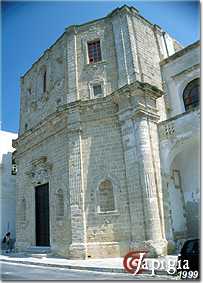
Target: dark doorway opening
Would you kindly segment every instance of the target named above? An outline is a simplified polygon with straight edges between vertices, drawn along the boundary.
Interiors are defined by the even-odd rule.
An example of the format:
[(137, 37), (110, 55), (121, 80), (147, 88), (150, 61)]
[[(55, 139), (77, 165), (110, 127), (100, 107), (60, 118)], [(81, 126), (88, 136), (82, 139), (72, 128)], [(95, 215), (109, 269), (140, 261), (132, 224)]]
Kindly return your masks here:
[(49, 224), (49, 183), (35, 187), (35, 203), (36, 227), (36, 246), (50, 246)]

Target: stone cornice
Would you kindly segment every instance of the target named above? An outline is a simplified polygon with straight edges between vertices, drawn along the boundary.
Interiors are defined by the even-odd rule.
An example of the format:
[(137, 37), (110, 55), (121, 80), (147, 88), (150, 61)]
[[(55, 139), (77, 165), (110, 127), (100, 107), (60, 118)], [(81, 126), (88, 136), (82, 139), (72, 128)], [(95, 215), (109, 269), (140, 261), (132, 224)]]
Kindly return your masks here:
[(177, 52), (165, 59), (160, 62), (160, 66), (162, 66), (170, 62), (171, 62), (187, 53), (188, 52), (196, 48), (200, 47), (200, 42), (199, 40), (194, 43), (190, 45), (189, 45), (183, 49), (181, 49), (181, 50)]
[(150, 111), (143, 107), (138, 107), (140, 108), (134, 109), (136, 110), (132, 112), (132, 118), (136, 118), (142, 116), (144, 116), (150, 118), (152, 120), (158, 121), (160, 117), (158, 114), (153, 111)]
[(198, 107), (193, 110), (186, 112), (184, 112), (168, 119), (163, 121), (159, 123), (160, 126), (168, 123), (168, 122), (176, 120), (183, 117), (187, 115), (192, 115), (192, 113), (195, 113), (200, 119), (200, 108)]
[(162, 122), (158, 124), (159, 131), (160, 141), (167, 140), (173, 141), (173, 142), (177, 140), (185, 139), (197, 136), (198, 133), (200, 129), (200, 109), (196, 109), (195, 111), (185, 112)]
[[(43, 136), (48, 128), (51, 130), (49, 134), (50, 135), (52, 135), (55, 130), (56, 127), (58, 132), (59, 131), (63, 129), (65, 120), (64, 121), (65, 111), (63, 110), (59, 112), (55, 112), (51, 114), (45, 119), (39, 123), (33, 128), (32, 128), (21, 135), (16, 139), (14, 140), (12, 140), (12, 146), (15, 148), (17, 148), (20, 142), (28, 141), (34, 139), (34, 136), (39, 137)], [(63, 124), (62, 122), (63, 120)]]
[(135, 90), (140, 90), (144, 93), (146, 94), (154, 97), (157, 98), (161, 97), (163, 94), (163, 92), (155, 86), (151, 85), (147, 83), (145, 83), (138, 81), (136, 81), (132, 83), (123, 87), (112, 93), (112, 95), (117, 96), (128, 93), (130, 97), (131, 96), (135, 96), (136, 95)]
[[(115, 91), (111, 94), (105, 97), (84, 101), (80, 100), (58, 107), (57, 111), (51, 114), (33, 128), (20, 135), (17, 139), (13, 141), (13, 147), (18, 149), (19, 143), (23, 149), (34, 146), (36, 144), (62, 130), (65, 130), (69, 133), (78, 132), (82, 132), (82, 122), (101, 120), (106, 120), (116, 117), (119, 113), (119, 106), (123, 101), (129, 103), (131, 108), (131, 112), (133, 116), (144, 115), (153, 118), (157, 117), (156, 109), (151, 108), (146, 105), (139, 104), (139, 102), (135, 105), (128, 101), (132, 97), (138, 97), (138, 102), (141, 97), (152, 97), (154, 100), (162, 95), (162, 91), (149, 84), (137, 81), (133, 83), (125, 86)], [(99, 117), (96, 116), (100, 113)]]
[[(186, 69), (181, 71), (181, 72), (174, 74), (176, 75), (170, 76), (174, 79), (178, 79), (181, 77), (179, 76), (184, 76), (189, 73), (193, 71), (194, 70), (195, 70), (199, 69), (199, 73), (200, 71), (200, 64), (196, 64)], [(200, 77), (200, 74), (199, 75)]]

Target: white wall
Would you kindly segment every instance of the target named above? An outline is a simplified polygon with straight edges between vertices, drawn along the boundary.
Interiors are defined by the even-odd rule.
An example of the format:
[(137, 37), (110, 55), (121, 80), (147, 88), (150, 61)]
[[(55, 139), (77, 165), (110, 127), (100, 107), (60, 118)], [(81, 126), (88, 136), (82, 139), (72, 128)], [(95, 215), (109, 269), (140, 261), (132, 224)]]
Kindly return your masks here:
[(193, 80), (200, 77), (200, 48), (199, 43), (195, 43), (179, 52), (181, 54), (180, 56), (176, 55), (170, 57), (161, 63), (162, 74), (165, 85), (165, 90), (167, 93), (167, 99), (169, 106), (170, 110), (168, 113), (168, 118), (170, 118), (185, 112), (185, 109), (183, 99), (183, 92), (188, 83)]
[(11, 175), (12, 163), (12, 152), (15, 150), (12, 147), (12, 139), (17, 139), (17, 134), (9, 132), (4, 131), (0, 131), (0, 176), (1, 180), (0, 193), (0, 207), (1, 211), (0, 234), (2, 240), (3, 235), (8, 231), (8, 227), (13, 239), (15, 236), (15, 229), (16, 207), (16, 185), (15, 176)]
[(183, 196), (184, 198), (185, 212), (187, 223), (188, 236), (197, 236), (198, 231), (199, 213), (200, 187), (200, 162), (199, 158), (200, 154), (200, 150), (197, 142), (193, 142), (185, 148), (185, 150), (178, 155), (176, 159), (176, 165), (179, 169), (181, 174)]
[[(194, 237), (198, 237), (199, 225), (199, 213), (200, 185), (200, 151), (197, 138), (193, 138), (193, 140), (188, 144), (182, 144), (182, 152), (176, 155), (171, 166), (171, 181), (169, 185), (169, 201), (171, 213), (172, 223), (172, 227), (175, 234), (179, 233), (184, 234), (187, 238)], [(178, 170), (180, 173), (180, 187), (175, 187), (173, 176), (173, 170)]]

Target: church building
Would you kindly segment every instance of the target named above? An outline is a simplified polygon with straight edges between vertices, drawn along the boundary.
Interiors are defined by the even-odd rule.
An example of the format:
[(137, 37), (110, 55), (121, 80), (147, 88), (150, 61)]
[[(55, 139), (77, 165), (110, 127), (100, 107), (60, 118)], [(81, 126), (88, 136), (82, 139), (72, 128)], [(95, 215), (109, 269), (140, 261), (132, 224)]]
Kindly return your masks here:
[(83, 24), (68, 27), (59, 39), (49, 48), (43, 54), (21, 78), (20, 126), (18, 139), (12, 141), (16, 151), (15, 156), (17, 167), (16, 249), (20, 251), (25, 251), (31, 248), (43, 248), (53, 254), (79, 259), (114, 257), (123, 256), (132, 250), (147, 250), (150, 256), (164, 255), (174, 251), (178, 243), (190, 237), (198, 237), (199, 207), (199, 131), (200, 119), (199, 106), (200, 48), (198, 42), (183, 49), (181, 45), (159, 26), (151, 23), (141, 15), (137, 9), (124, 5), (103, 18)]

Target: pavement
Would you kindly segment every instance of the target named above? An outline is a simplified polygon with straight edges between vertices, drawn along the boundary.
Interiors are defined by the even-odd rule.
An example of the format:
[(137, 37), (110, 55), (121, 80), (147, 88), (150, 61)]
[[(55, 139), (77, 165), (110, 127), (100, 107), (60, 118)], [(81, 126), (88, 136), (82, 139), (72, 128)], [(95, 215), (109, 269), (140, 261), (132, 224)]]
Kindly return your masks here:
[[(9, 253), (11, 254), (0, 255), (0, 261), (7, 263), (14, 263), (39, 266), (62, 268), (76, 270), (80, 270), (101, 272), (122, 273), (127, 273), (123, 266), (123, 258), (119, 257), (119, 258), (92, 259), (80, 260), (73, 260), (57, 257), (52, 256), (36, 255), (28, 255), (21, 253)], [(143, 270), (142, 274), (150, 274), (154, 275), (158, 274), (163, 275), (174, 275), (169, 273), (168, 272), (168, 268), (170, 264), (172, 272), (177, 260), (177, 256), (164, 256), (166, 257), (161, 257), (154, 259), (150, 258), (144, 259), (148, 266), (148, 270)]]
[(134, 276), (133, 274), (125, 273), (119, 273), (101, 272), (80, 270), (76, 270), (64, 268), (60, 268), (40, 266), (36, 266), (24, 264), (7, 262), (1, 262), (0, 260), (1, 266), (1, 273), (0, 278), (1, 276), (2, 281), (8, 281), (18, 280), (26, 282), (35, 280), (40, 281), (48, 280), (50, 281), (54, 280), (58, 282), (62, 280), (68, 281), (71, 280), (71, 282), (77, 280), (84, 281), (89, 280), (87, 281), (93, 280), (93, 282), (98, 281), (114, 281), (118, 282), (123, 281), (139, 281), (143, 282), (147, 280), (154, 280), (158, 281), (158, 280), (162, 282), (167, 280), (179, 280), (178, 278), (174, 278), (174, 276), (164, 275), (158, 275), (152, 276), (148, 274), (141, 274)]

